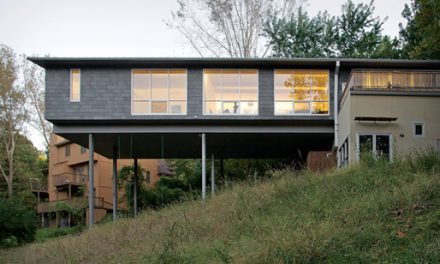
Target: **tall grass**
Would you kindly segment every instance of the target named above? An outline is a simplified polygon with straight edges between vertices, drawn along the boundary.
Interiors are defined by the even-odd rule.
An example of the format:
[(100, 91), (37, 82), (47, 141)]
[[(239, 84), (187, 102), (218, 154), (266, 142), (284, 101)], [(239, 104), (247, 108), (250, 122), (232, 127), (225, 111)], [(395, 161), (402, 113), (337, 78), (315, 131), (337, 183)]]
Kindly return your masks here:
[(434, 152), (420, 152), (405, 159), (397, 159), (390, 164), (382, 160), (369, 159), (347, 169), (318, 174), (288, 170), (273, 172), (271, 179), (251, 184), (241, 183), (235, 184), (228, 190), (222, 191), (206, 201), (189, 201), (157, 211), (146, 212), (136, 219), (121, 219), (116, 224), (110, 223), (97, 227), (78, 236), (70, 236), (0, 252), (0, 262), (11, 263), (168, 263), (226, 263), (230, 262), (267, 263), (325, 262), (336, 263), (380, 262), (391, 263), (440, 263), (440, 157)]

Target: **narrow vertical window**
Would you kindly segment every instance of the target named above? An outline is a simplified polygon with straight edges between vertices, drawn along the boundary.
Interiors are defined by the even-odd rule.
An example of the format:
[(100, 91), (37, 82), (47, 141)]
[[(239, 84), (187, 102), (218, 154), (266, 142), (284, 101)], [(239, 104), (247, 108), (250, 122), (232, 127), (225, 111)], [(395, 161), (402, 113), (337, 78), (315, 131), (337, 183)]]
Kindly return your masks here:
[(65, 148), (65, 157), (69, 157), (70, 155), (70, 145), (66, 145)]
[(414, 136), (417, 137), (423, 137), (424, 135), (424, 124), (422, 123), (414, 123), (413, 126), (414, 126), (413, 130), (414, 132)]
[(80, 69), (71, 69), (70, 78), (70, 101), (73, 102), (79, 102), (80, 100), (80, 86), (81, 80), (80, 73)]

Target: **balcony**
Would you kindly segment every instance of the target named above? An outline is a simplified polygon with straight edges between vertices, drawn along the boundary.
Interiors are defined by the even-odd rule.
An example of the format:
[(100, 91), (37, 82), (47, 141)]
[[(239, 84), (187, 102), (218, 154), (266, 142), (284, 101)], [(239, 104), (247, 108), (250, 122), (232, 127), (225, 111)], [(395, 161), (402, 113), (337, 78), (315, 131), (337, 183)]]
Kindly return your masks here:
[[(73, 198), (40, 203), (37, 206), (37, 212), (40, 213), (62, 211), (65, 207), (63, 206), (64, 204), (72, 208), (81, 209), (88, 208), (88, 198), (86, 197), (73, 197)], [(95, 208), (104, 208), (104, 199), (101, 197), (95, 197)]]
[(68, 172), (69, 173), (65, 173), (54, 175), (53, 178), (53, 183), (55, 187), (58, 187), (68, 185), (83, 185), (87, 183), (87, 176), (76, 173), (72, 173)]
[(45, 181), (38, 179), (30, 179), (30, 187), (32, 192), (47, 192), (48, 190), (48, 186), (47, 181)]
[(349, 80), (344, 90), (369, 90), (383, 90), (387, 91), (396, 90), (406, 90), (425, 91), (440, 90), (440, 71), (404, 71), (382, 70), (353, 70), (350, 75)]

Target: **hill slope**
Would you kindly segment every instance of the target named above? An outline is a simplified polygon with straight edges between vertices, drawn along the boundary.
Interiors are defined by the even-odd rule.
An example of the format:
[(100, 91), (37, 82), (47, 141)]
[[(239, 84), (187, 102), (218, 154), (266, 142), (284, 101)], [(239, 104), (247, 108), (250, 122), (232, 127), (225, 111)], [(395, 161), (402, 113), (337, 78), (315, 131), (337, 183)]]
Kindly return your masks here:
[(438, 156), (430, 155), (407, 162), (396, 162), (392, 164), (370, 161), (346, 170), (319, 175), (307, 172), (296, 173), (289, 171), (275, 172), (272, 179), (252, 184), (238, 184), (206, 201), (187, 202), (164, 209), (158, 212), (147, 212), (136, 219), (122, 219), (115, 224), (109, 223), (75, 236), (66, 237), (42, 243), (36, 243), (20, 248), (0, 252), (0, 262), (53, 263), (74, 263), (167, 262), (171, 263), (230, 262), (288, 263), (293, 262), (424, 262), (438, 263), (440, 259), (440, 161)]

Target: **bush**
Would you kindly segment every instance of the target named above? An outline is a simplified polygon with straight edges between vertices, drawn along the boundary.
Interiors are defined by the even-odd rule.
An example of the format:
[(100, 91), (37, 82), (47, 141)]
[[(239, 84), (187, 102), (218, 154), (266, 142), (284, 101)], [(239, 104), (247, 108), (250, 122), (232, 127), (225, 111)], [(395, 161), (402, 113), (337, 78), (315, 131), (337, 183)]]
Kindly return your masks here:
[(74, 226), (76, 227), (64, 228), (44, 228), (36, 230), (35, 239), (37, 242), (41, 242), (54, 238), (66, 235), (79, 233), (83, 230), (83, 226)]
[(16, 246), (24, 243), (29, 242), (34, 240), (34, 236), (37, 226), (37, 219), (34, 210), (26, 207), (21, 200), (13, 198), (7, 199), (3, 198), (0, 201), (0, 247), (7, 247)]

